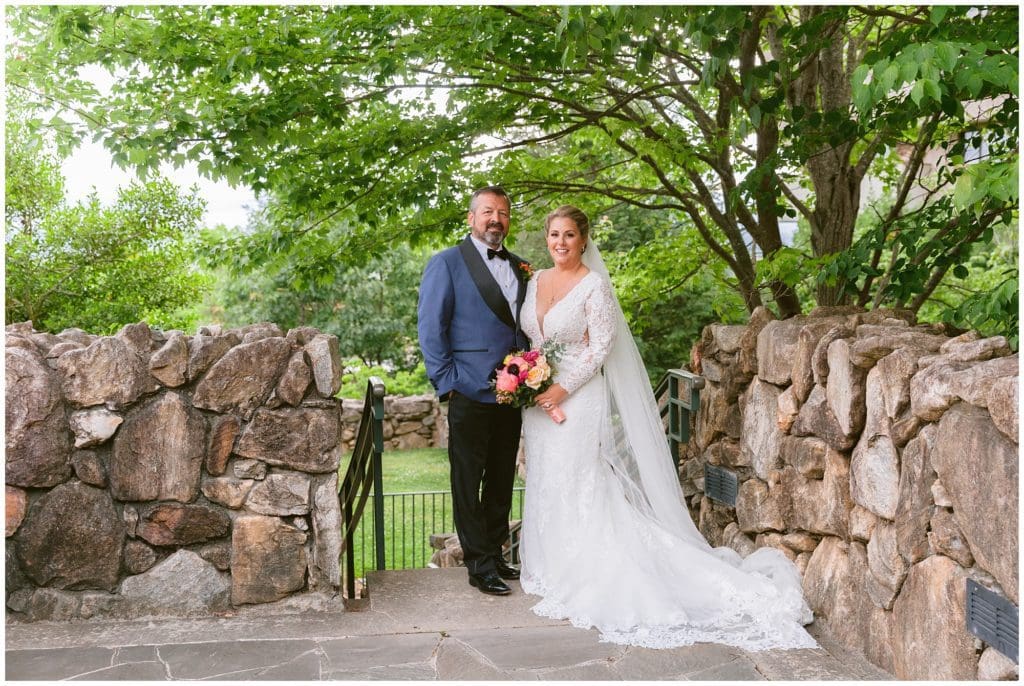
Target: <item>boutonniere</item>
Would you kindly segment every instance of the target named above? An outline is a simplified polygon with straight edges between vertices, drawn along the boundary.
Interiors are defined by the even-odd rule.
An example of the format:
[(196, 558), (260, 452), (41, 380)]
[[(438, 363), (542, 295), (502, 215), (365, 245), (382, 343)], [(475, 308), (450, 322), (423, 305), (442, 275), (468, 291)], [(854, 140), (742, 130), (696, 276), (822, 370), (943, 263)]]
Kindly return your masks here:
[(530, 263), (523, 261), (519, 261), (517, 264), (517, 269), (521, 276), (524, 281), (528, 281), (534, 276), (534, 271)]

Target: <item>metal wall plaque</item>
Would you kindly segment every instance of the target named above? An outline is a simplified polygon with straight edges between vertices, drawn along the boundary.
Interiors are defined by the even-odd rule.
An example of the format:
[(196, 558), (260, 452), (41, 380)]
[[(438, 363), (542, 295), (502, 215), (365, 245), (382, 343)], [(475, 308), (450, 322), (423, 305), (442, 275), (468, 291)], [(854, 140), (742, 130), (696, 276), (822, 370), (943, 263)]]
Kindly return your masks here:
[(966, 581), (966, 622), (968, 630), (983, 641), (1016, 662), (1018, 657), (1019, 609), (1004, 597), (982, 586), (969, 577)]
[(709, 498), (731, 507), (735, 507), (738, 490), (738, 478), (736, 473), (718, 466), (705, 463), (704, 468), (704, 493)]

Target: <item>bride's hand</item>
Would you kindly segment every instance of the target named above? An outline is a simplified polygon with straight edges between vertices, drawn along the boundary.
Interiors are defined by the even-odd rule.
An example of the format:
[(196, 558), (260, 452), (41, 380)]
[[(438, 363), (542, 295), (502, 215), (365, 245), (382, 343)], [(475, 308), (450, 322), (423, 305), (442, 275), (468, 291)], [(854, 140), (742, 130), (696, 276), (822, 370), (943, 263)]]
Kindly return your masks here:
[(555, 383), (544, 392), (538, 395), (536, 399), (538, 406), (545, 410), (549, 410), (560, 405), (568, 395), (567, 391), (559, 384)]

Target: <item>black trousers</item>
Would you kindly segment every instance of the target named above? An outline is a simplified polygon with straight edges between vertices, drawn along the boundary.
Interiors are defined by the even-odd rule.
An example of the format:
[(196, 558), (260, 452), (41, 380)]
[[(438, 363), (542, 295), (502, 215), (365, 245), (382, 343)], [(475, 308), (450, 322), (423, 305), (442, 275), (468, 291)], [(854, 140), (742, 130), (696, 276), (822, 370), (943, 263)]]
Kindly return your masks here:
[(481, 574), (495, 571), (495, 565), (501, 554), (501, 549), (509, 534), (509, 521), (521, 424), (521, 409), (505, 405), (480, 403), (453, 392), (449, 398), (448, 422), (449, 426), (449, 453), (454, 522), (464, 554), (464, 562), (470, 574)]

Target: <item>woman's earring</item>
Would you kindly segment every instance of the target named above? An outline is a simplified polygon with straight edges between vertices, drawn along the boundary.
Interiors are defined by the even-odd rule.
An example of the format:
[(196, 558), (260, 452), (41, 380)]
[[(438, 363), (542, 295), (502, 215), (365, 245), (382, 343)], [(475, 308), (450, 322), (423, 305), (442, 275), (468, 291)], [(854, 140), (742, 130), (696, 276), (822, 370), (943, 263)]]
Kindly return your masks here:
[(587, 246), (585, 244), (582, 249), (581, 254), (586, 252), (586, 250)]

